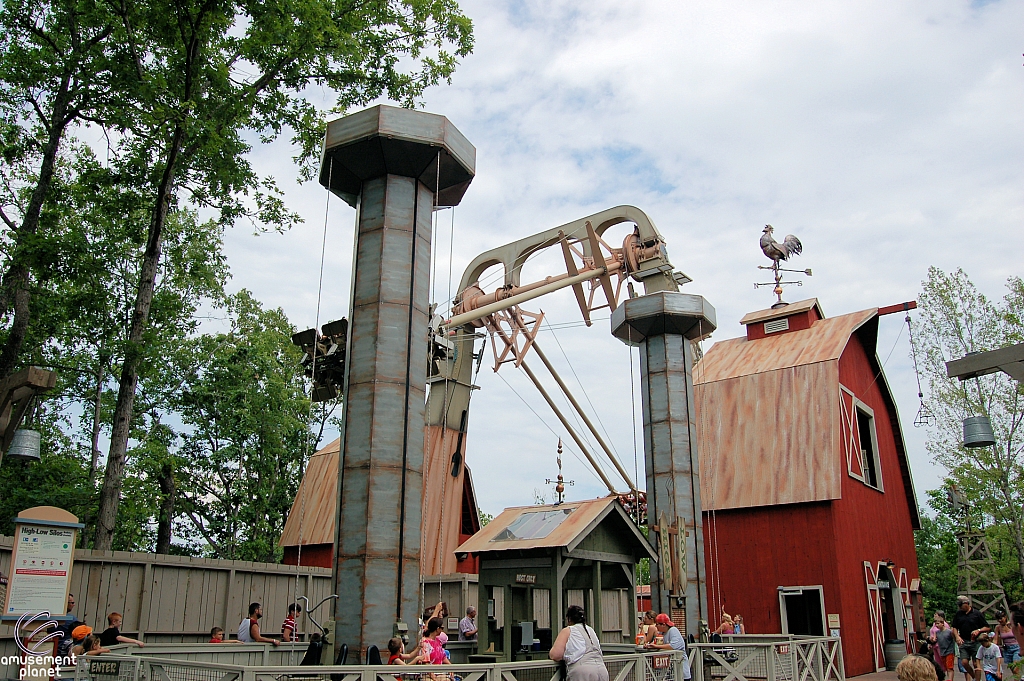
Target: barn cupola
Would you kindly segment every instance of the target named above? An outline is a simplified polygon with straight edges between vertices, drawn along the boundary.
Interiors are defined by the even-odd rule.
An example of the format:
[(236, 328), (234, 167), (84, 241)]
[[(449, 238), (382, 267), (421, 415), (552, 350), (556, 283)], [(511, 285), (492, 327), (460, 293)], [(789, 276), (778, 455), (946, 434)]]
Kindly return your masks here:
[(747, 340), (755, 340), (800, 330), (809, 329), (817, 321), (825, 318), (817, 298), (813, 298), (778, 307), (752, 312), (744, 316), (740, 321), (746, 328)]

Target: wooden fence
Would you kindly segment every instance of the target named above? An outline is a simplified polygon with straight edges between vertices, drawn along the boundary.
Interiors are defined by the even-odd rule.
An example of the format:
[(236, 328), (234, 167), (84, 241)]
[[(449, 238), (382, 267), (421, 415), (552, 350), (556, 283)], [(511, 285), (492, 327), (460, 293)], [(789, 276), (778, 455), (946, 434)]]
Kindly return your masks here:
[[(314, 605), (331, 592), (331, 571), (324, 568), (126, 552), (106, 552), (78, 549), (75, 553), (71, 591), (77, 597), (73, 615), (99, 632), (107, 627), (106, 614), (115, 611), (123, 614), (122, 634), (152, 642), (194, 642), (207, 640), (211, 627), (224, 627), (227, 637), (235, 633), (251, 602), (262, 602), (264, 614), (262, 628), (268, 634), (278, 634), (289, 604), (306, 595)], [(13, 537), (0, 536), (0, 572), (9, 575)], [(299, 634), (318, 631), (305, 615), (296, 622)], [(314, 615), (320, 623), (330, 619), (331, 608), (326, 604)], [(0, 638), (13, 636), (13, 627), (0, 624)]]

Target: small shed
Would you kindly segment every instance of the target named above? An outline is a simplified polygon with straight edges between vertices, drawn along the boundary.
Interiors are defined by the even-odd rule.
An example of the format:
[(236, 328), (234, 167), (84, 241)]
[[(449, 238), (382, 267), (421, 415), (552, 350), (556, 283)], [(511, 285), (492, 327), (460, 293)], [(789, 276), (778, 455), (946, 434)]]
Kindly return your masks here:
[(615, 496), (585, 501), (508, 508), (457, 549), (458, 553), (476, 555), (479, 559), (479, 651), (504, 661), (546, 657), (555, 633), (561, 627), (568, 605), (583, 605), (589, 623), (607, 646), (631, 644), (635, 636), (635, 567), (642, 558), (657, 561), (657, 553)]

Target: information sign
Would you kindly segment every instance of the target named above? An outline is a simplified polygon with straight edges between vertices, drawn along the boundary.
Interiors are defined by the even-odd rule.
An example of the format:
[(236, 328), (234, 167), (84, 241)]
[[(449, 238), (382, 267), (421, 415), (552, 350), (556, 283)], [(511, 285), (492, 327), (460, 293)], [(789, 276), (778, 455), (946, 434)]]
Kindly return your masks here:
[(77, 529), (81, 526), (71, 513), (52, 507), (39, 507), (22, 511), (16, 519), (15, 540), (12, 555), (8, 588), (2, 614), (5, 619), (16, 618), (27, 613), (49, 613), (58, 617), (65, 615)]

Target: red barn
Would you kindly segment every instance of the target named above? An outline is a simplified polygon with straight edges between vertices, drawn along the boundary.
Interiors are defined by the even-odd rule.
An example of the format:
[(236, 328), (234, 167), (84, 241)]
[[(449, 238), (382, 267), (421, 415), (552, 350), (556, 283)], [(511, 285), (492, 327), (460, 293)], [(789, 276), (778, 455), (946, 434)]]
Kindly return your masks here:
[[(816, 299), (745, 315), (746, 336), (716, 343), (694, 369), (696, 415), (701, 459), (701, 495), (704, 511), (705, 554), (710, 610), (742, 614), (748, 633), (796, 633), (841, 636), (847, 675), (859, 675), (884, 668), (884, 642), (901, 639), (909, 652), (914, 649), (915, 631), (924, 631), (913, 530), (920, 528), (920, 519), (896, 407), (876, 353), (878, 309), (870, 309), (826, 320)], [(711, 627), (718, 626), (719, 612), (711, 612)]]

